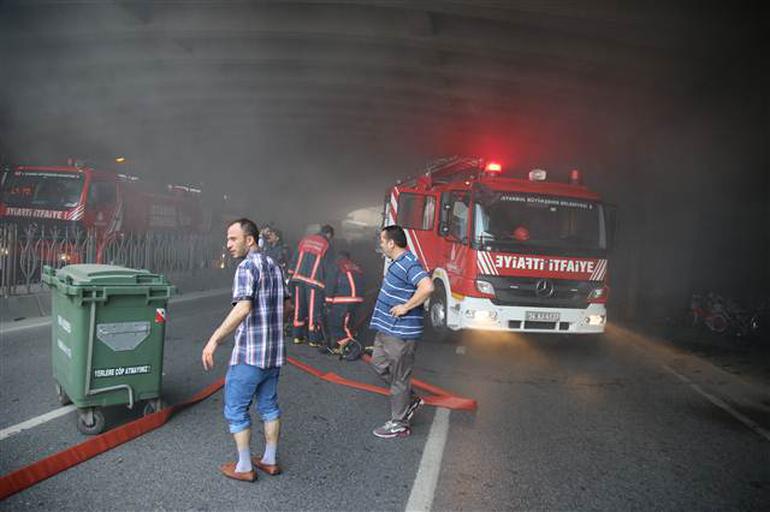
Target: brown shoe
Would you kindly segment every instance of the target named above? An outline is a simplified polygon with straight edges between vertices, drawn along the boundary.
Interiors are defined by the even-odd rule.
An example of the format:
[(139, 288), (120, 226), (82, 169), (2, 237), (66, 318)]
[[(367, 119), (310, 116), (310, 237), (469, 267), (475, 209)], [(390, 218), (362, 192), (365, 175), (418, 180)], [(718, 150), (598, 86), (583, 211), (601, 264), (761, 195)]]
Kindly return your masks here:
[(224, 464), (219, 467), (220, 471), (226, 476), (233, 479), (242, 481), (251, 482), (255, 481), (257, 478), (256, 472), (252, 469), (251, 471), (245, 472), (235, 472), (236, 462), (230, 462)]
[(282, 470), (277, 464), (273, 465), (263, 464), (259, 458), (255, 457), (251, 459), (253, 466), (268, 474), (269, 475), (273, 476), (281, 474)]

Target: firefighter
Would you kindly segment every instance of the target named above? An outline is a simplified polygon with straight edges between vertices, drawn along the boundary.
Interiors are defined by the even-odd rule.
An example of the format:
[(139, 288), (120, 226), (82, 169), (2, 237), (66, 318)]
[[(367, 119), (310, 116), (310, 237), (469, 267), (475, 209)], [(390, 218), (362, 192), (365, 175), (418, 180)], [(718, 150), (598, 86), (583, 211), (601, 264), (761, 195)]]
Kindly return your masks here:
[(354, 320), (359, 306), (363, 301), (362, 290), (362, 271), (359, 265), (352, 261), (350, 255), (347, 251), (341, 251), (337, 263), (337, 277), (334, 289), (327, 290), (326, 304), (327, 308), (327, 323), (330, 333), (328, 347), (331, 353), (340, 355), (345, 354), (347, 359), (357, 359), (361, 354), (360, 346), (352, 334)]
[(282, 239), (281, 232), (272, 226), (267, 226), (262, 232), (265, 242), (262, 248), (263, 253), (272, 258), (285, 274), (289, 262), (288, 253), (288, 249)]
[(279, 266), (284, 277), (284, 291), (285, 295), (284, 306), (284, 332), (286, 337), (291, 337), (291, 325), (294, 314), (294, 302), (291, 294), (293, 289), (288, 280), (288, 267), (290, 260), (288, 247), (283, 241), (281, 231), (270, 225), (266, 225), (261, 232), (260, 241), (264, 239), (264, 244), (261, 248), (261, 252), (272, 259)]
[(336, 269), (334, 252), (331, 246), (331, 240), (334, 235), (334, 229), (328, 225), (323, 225), (319, 234), (305, 236), (300, 241), (288, 271), (294, 298), (293, 338), (294, 344), (302, 344), (306, 338), (311, 347), (321, 347), (324, 338), (322, 326), (324, 321), (323, 317), (325, 297), (324, 291), (329, 283), (336, 282)]

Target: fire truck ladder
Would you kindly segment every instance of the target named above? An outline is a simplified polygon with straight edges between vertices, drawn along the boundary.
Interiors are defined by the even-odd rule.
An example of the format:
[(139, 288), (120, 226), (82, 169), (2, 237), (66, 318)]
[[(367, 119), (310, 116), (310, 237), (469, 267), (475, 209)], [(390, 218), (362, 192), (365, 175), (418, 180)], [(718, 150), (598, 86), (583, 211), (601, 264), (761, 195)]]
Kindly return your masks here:
[(414, 184), (419, 179), (425, 177), (429, 178), (432, 182), (441, 184), (449, 182), (461, 175), (464, 177), (480, 170), (483, 166), (484, 162), (482, 158), (458, 156), (456, 155), (435, 160), (430, 162), (417, 177), (410, 177), (401, 182), (406, 185)]

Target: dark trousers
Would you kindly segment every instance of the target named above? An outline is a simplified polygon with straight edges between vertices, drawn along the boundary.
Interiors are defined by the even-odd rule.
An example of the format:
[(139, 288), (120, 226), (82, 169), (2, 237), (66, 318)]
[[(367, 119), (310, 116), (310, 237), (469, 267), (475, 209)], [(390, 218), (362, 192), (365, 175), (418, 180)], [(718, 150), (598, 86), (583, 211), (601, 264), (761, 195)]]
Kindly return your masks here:
[(317, 342), (323, 342), (323, 332), (322, 328), (323, 320), (323, 305), (325, 300), (325, 296), (322, 289), (314, 287), (302, 282), (293, 282), (294, 290), (294, 304), (295, 310), (293, 324), (293, 338), (306, 338), (310, 341)]
[(354, 321), (359, 304), (353, 303), (348, 304), (333, 304), (329, 306), (328, 313), (328, 321), (331, 337), (329, 342), (332, 347), (337, 343), (343, 343), (353, 339), (354, 335), (353, 330)]

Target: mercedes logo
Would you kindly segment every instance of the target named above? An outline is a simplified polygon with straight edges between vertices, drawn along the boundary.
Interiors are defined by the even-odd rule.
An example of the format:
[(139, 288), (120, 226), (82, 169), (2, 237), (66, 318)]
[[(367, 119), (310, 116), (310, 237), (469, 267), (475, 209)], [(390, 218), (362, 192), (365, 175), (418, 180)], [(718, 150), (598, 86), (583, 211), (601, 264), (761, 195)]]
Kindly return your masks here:
[(537, 282), (535, 288), (535, 292), (538, 297), (552, 297), (555, 291), (553, 282), (549, 280), (544, 279)]

